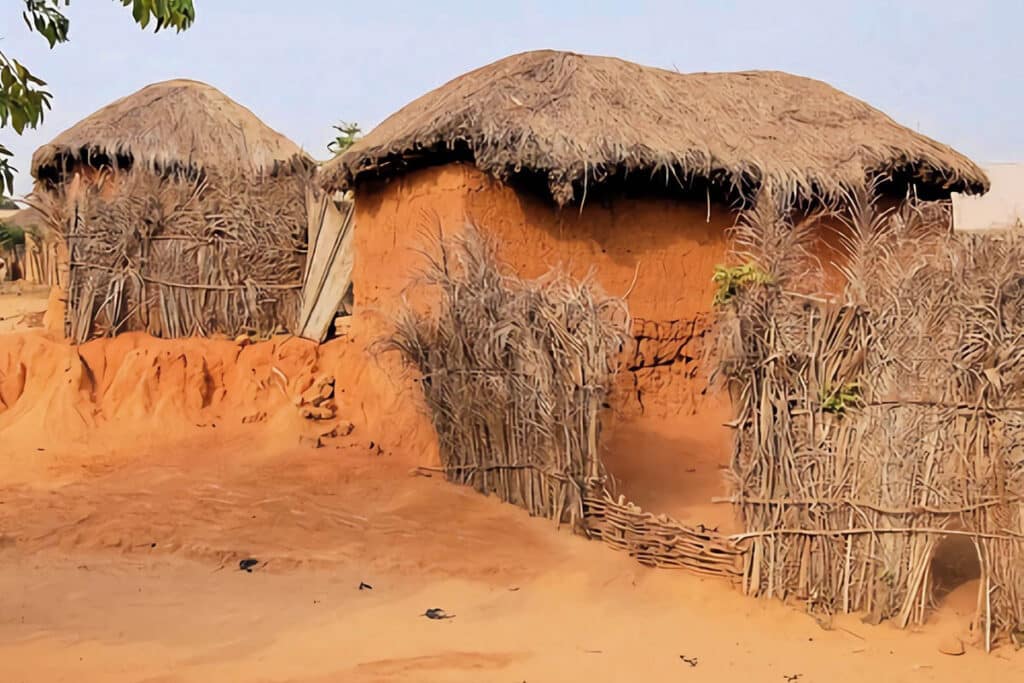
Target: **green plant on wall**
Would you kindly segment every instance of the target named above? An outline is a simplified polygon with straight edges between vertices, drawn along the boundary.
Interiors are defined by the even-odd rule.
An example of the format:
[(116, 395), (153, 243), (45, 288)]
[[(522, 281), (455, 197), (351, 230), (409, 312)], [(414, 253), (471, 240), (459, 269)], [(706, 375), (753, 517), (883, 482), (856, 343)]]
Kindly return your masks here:
[(714, 305), (724, 305), (736, 297), (741, 290), (752, 285), (759, 285), (770, 284), (773, 280), (771, 275), (752, 263), (748, 263), (735, 266), (729, 266), (719, 265), (715, 267), (715, 271), (712, 279), (716, 286)]
[(845, 382), (832, 387), (823, 387), (821, 394), (821, 406), (823, 411), (839, 415), (843, 414), (850, 408), (858, 406), (862, 403), (862, 393), (858, 382)]

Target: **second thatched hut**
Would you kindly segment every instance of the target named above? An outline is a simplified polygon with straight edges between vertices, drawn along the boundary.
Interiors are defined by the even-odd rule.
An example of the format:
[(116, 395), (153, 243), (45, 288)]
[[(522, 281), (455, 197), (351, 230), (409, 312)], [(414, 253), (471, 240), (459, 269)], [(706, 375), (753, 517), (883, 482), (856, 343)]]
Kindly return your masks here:
[(186, 79), (154, 84), (97, 111), (36, 151), (31, 168), (36, 183), (31, 202), (45, 218), (47, 242), (58, 244), (60, 295), (53, 305), (66, 307), (62, 315), (50, 316), (63, 321), (64, 332), (75, 341), (137, 329), (162, 337), (246, 333), (265, 335), (294, 327), (298, 318), (308, 239), (307, 201), (315, 164), (294, 143), (265, 125), (254, 114), (209, 85)]

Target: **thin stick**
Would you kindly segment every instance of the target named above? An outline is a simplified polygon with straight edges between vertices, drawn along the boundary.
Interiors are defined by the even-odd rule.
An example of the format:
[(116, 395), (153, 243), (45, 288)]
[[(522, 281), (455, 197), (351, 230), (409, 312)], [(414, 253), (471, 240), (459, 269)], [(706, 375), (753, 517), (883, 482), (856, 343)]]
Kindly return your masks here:
[(937, 528), (915, 527), (887, 527), (883, 528), (816, 529), (797, 529), (791, 528), (767, 530), (728, 535), (729, 539), (740, 541), (754, 538), (769, 537), (784, 535), (807, 536), (841, 537), (847, 535), (876, 534), (931, 534), (1002, 540), (1024, 540), (1024, 534), (1008, 533), (1000, 534)]

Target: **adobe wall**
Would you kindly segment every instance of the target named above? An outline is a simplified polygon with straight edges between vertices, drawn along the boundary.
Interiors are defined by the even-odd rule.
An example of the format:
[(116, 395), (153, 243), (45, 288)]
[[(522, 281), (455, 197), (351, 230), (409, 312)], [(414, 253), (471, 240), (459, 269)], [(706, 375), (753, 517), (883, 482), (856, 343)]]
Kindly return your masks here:
[(617, 199), (558, 210), (542, 197), (516, 192), (471, 168), (466, 172), (468, 181), (480, 189), (466, 194), (466, 216), (497, 239), (500, 257), (522, 277), (534, 278), (559, 265), (581, 279), (592, 269), (598, 282), (609, 294), (626, 295), (633, 322), (631, 347), (626, 349), (625, 371), (621, 373), (615, 406), (623, 415), (672, 415), (682, 412), (696, 412), (709, 401), (716, 402), (707, 392), (707, 363), (701, 363), (710, 330), (714, 267), (726, 261), (728, 246), (726, 231), (736, 219), (727, 211), (701, 203), (689, 203), (665, 199)]
[[(580, 278), (593, 269), (597, 280), (610, 294), (627, 295), (634, 328), (613, 405), (618, 416), (628, 419), (642, 415), (665, 419), (704, 413), (721, 417), (729, 400), (722, 389), (708, 386), (710, 336), (714, 266), (725, 262), (729, 246), (726, 232), (737, 216), (719, 206), (684, 202), (668, 199), (617, 199), (558, 210), (541, 196), (518, 192), (465, 163), (420, 169), (385, 182), (364, 183), (356, 190), (353, 278), (355, 302), (352, 336), (364, 348), (388, 332), (391, 320), (404, 295), (417, 301), (416, 274), (423, 271), (423, 256), (415, 251), (429, 246), (440, 229), (447, 235), (472, 222), (496, 239), (500, 259), (522, 277), (534, 278), (559, 265)], [(401, 368), (398, 358), (381, 356), (368, 348), (364, 353), (378, 394), (373, 412), (380, 416), (380, 432), (424, 451), (432, 459), (436, 452), (422, 399), (411, 370)], [(838, 259), (836, 236), (824, 234), (835, 226), (824, 226), (813, 253), (826, 264)], [(393, 418), (413, 410), (424, 413), (419, 421)], [(827, 283), (836, 286), (842, 280), (832, 267)], [(404, 425), (402, 434), (395, 433), (398, 424)]]
[[(657, 366), (667, 368), (682, 356), (683, 366), (695, 366), (694, 358), (706, 326), (713, 292), (712, 277), (714, 266), (724, 261), (728, 245), (723, 232), (735, 220), (729, 213), (714, 212), (708, 222), (706, 205), (689, 205), (669, 200), (617, 200), (609, 206), (594, 203), (558, 211), (542, 198), (518, 193), (465, 164), (425, 169), (377, 186), (360, 189), (356, 209), (355, 257), (353, 277), (357, 314), (371, 308), (391, 311), (414, 273), (423, 267), (422, 257), (414, 251), (441, 227), (447, 234), (471, 220), (498, 241), (500, 258), (522, 277), (534, 278), (559, 265), (580, 278), (593, 268), (598, 281), (610, 294), (626, 294), (640, 344), (630, 364), (639, 371)], [(696, 399), (683, 391), (674, 396), (692, 406)], [(696, 367), (685, 367), (683, 374), (692, 373)], [(692, 381), (679, 388), (694, 389)]]
[[(355, 306), (352, 335), (365, 345), (388, 332), (391, 316), (400, 304), (402, 292), (415, 299), (412, 282), (424, 263), (416, 249), (425, 247), (440, 228), (446, 235), (472, 221), (497, 241), (500, 258), (521, 276), (532, 279), (559, 265), (580, 278), (593, 268), (597, 281), (611, 294), (626, 295), (634, 322), (632, 343), (627, 351), (626, 371), (621, 372), (615, 407), (621, 415), (694, 413), (709, 402), (721, 405), (725, 395), (707, 396), (706, 364), (701, 363), (710, 323), (714, 265), (724, 262), (728, 246), (724, 232), (735, 220), (730, 213), (713, 211), (709, 222), (706, 205), (691, 205), (669, 200), (616, 200), (609, 205), (594, 203), (558, 211), (542, 198), (516, 192), (466, 164), (428, 168), (385, 182), (360, 187), (356, 204), (353, 275)], [(367, 349), (367, 362), (375, 367), (380, 405), (373, 411), (384, 417), (414, 409), (423, 411), (422, 400), (409, 371), (400, 369), (397, 357), (382, 357)], [(419, 446), (434, 454), (434, 443), (420, 432), (433, 431), (425, 419), (413, 433), (393, 436)], [(408, 422), (382, 418), (381, 433), (393, 432), (391, 425)]]

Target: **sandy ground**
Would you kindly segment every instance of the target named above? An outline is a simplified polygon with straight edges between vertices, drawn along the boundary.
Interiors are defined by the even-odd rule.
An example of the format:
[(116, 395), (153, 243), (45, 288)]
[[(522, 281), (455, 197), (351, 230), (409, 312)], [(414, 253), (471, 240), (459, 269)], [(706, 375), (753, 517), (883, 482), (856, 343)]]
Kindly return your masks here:
[(42, 315), (46, 309), (49, 291), (46, 286), (30, 285), (19, 282), (0, 282), (0, 333), (39, 327), (42, 323)]
[[(507, 505), (431, 478), (411, 476), (404, 463), (344, 439), (317, 450), (282, 447), (255, 429), (218, 434), (197, 427), (173, 448), (149, 445), (118, 449), (113, 445), (4, 454), (25, 461), (0, 489), (0, 681), (787, 681), (918, 681), (1013, 680), (1024, 673), (1024, 656), (1009, 649), (950, 657), (937, 652), (942, 639), (959, 631), (971, 612), (972, 586), (963, 586), (927, 628), (911, 633), (843, 618), (828, 631), (790, 606), (744, 598), (724, 583), (672, 571), (644, 569), (619, 553), (571, 535)], [(429, 608), (441, 607), (456, 617), (438, 622), (420, 616)], [(250, 557), (260, 561), (251, 574), (238, 570), (238, 561)]]
[[(796, 606), (744, 598), (729, 584), (676, 571), (644, 569), (630, 558), (469, 490), (411, 473), (418, 449), (382, 450), (358, 419), (351, 434), (327, 438), (319, 449), (300, 443), (293, 428), (296, 406), (284, 397), (307, 381), (297, 369), (343, 373), (345, 346), (308, 348), (289, 342), (233, 350), (223, 341), (157, 343), (129, 335), (72, 352), (40, 336), (0, 336), (0, 682), (343, 681), (532, 681), (906, 681), (1019, 680), (1024, 673), (1024, 653), (1005, 646), (988, 656), (972, 645), (958, 658), (939, 653), (939, 645), (963, 633), (973, 610), (976, 584), (955, 571), (947, 598), (926, 627), (906, 632), (845, 617), (826, 630)], [(624, 491), (648, 509), (729, 528), (729, 507), (709, 502), (723, 491), (723, 432), (701, 420), (671, 424), (636, 420), (615, 425), (609, 436), (609, 466)], [(423, 611), (437, 606), (456, 616), (447, 620), (427, 620)], [(241, 559), (258, 560), (252, 573), (238, 570)], [(289, 378), (283, 392), (273, 383), (278, 371)], [(243, 422), (244, 417), (265, 412), (269, 418)]]
[(700, 523), (723, 532), (740, 532), (730, 505), (712, 502), (716, 498), (723, 498), (727, 488), (726, 477), (729, 454), (731, 450), (731, 433), (722, 425), (730, 419), (724, 407), (717, 412), (709, 407), (699, 416), (681, 416), (671, 420), (643, 417), (620, 421), (609, 431), (604, 461), (618, 491), (644, 510), (667, 514), (677, 519)]

